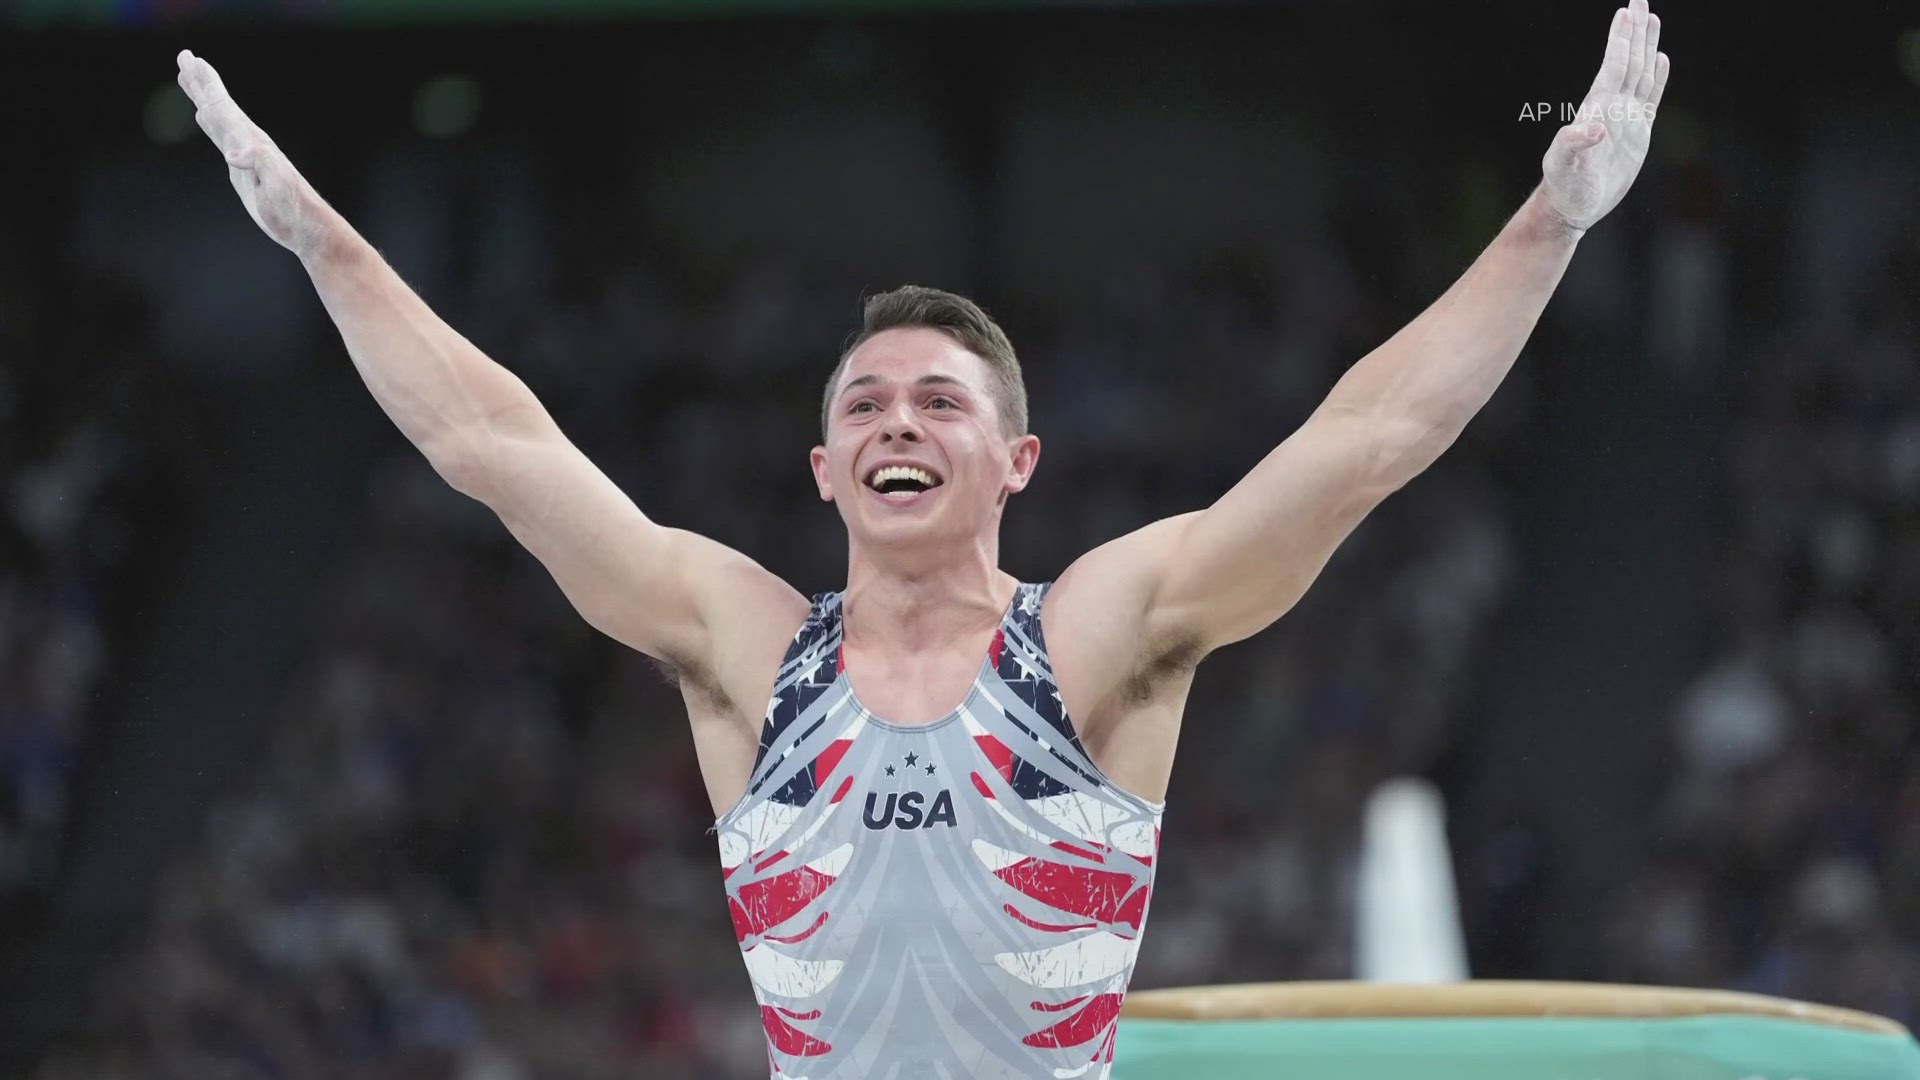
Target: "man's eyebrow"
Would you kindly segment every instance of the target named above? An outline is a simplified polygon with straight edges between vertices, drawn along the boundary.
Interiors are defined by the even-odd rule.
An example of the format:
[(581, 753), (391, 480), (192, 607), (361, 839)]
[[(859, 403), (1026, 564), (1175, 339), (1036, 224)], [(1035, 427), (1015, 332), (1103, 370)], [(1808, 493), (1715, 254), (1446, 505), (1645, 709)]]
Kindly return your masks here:
[[(962, 380), (948, 375), (936, 373), (922, 376), (915, 381), (915, 385), (950, 385), (965, 389), (966, 385)], [(855, 388), (880, 382), (881, 378), (876, 374), (867, 374), (849, 381), (843, 389), (842, 396)]]

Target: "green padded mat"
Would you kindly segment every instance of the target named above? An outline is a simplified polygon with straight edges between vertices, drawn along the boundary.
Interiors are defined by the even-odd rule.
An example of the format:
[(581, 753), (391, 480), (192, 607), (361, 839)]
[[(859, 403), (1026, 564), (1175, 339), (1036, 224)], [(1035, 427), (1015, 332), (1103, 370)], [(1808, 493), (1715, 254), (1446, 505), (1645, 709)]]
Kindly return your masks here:
[(1766, 1017), (1715, 1015), (1667, 1018), (1460, 1018), (1193, 1020), (1121, 1019), (1111, 1080), (1920, 1080), (1920, 1046), (1911, 1038)]

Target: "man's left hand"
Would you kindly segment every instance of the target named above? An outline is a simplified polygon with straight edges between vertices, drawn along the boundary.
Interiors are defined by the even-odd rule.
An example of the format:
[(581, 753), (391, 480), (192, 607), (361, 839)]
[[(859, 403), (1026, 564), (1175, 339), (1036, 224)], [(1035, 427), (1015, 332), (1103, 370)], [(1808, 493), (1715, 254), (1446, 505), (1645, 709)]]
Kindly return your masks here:
[(1647, 0), (1630, 0), (1629, 6), (1616, 11), (1610, 30), (1604, 59), (1574, 121), (1559, 129), (1543, 160), (1544, 190), (1550, 207), (1569, 228), (1581, 233), (1617, 206), (1645, 161), (1655, 112), (1668, 80), (1669, 58), (1658, 50), (1660, 22), (1648, 9)]

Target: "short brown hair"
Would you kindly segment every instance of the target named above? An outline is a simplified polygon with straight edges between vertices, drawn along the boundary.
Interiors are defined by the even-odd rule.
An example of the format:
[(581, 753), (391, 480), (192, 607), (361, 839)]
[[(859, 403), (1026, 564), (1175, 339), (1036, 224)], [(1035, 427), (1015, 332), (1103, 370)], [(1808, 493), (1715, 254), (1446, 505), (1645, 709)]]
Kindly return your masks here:
[(982, 359), (988, 368), (998, 406), (1000, 426), (1006, 437), (1015, 438), (1027, 434), (1028, 414), (1026, 390), (1016, 353), (1005, 333), (983, 309), (967, 298), (938, 289), (914, 285), (906, 285), (865, 299), (862, 325), (844, 349), (826, 386), (821, 413), (822, 440), (826, 440), (835, 389), (850, 357), (861, 344), (882, 331), (899, 328), (924, 327), (939, 330)]

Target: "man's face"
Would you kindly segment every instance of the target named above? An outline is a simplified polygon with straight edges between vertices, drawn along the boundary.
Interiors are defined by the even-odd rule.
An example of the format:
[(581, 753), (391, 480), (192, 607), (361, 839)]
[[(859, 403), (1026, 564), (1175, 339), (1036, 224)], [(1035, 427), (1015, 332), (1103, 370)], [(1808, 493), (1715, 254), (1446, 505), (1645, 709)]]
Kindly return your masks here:
[[(1003, 497), (1024, 488), (1038, 459), (1038, 437), (1004, 438), (986, 363), (942, 332), (925, 328), (901, 328), (878, 333), (855, 349), (839, 379), (829, 416), (827, 444), (813, 449), (809, 457), (822, 499), (836, 502), (851, 535), (879, 544), (973, 537), (996, 528)], [(924, 471), (916, 477), (897, 476), (882, 469), (901, 464)]]

